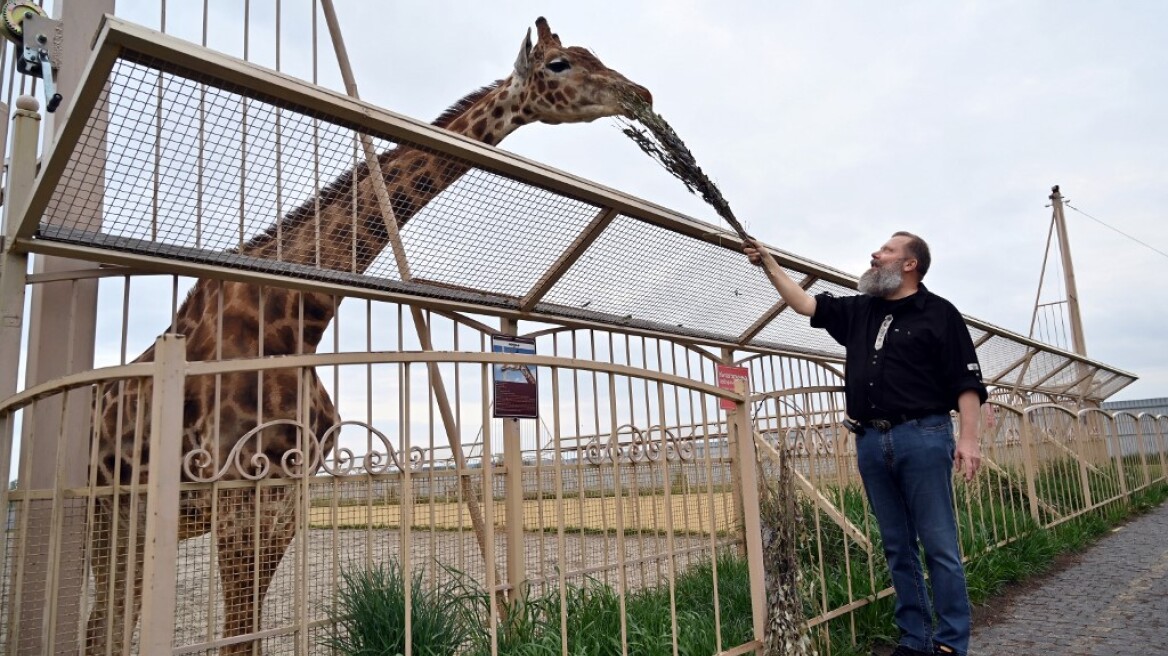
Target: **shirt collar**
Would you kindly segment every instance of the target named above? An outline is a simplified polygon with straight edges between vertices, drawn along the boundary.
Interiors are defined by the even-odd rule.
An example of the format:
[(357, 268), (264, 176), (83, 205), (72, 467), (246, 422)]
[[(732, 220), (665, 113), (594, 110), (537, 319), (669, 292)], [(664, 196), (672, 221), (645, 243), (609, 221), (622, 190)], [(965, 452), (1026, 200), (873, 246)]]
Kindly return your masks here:
[(906, 305), (911, 305), (919, 311), (924, 311), (927, 300), (927, 297), (932, 294), (922, 283), (918, 283), (918, 291), (907, 297), (892, 301), (874, 296), (874, 300), (887, 306), (902, 307)]

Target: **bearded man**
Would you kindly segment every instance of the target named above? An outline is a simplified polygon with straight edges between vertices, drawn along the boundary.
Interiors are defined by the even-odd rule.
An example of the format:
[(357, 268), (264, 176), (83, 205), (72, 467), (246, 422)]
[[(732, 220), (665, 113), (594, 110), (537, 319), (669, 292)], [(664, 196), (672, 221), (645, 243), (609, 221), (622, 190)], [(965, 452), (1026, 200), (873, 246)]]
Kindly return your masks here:
[[(787, 275), (768, 250), (748, 239), (743, 249), (753, 264), (760, 264), (789, 307), (811, 319), (811, 326), (824, 329), (846, 349), (845, 389), (848, 427), (855, 433), (858, 466), (870, 505), (876, 515), (896, 596), (895, 618), (902, 635), (893, 656), (938, 654), (966, 656), (971, 628), (970, 610), (953, 506), (952, 469), (971, 481), (981, 464), (978, 430), (979, 407), (988, 397), (970, 334), (958, 310), (948, 301), (930, 292), (921, 282), (931, 263), (928, 245), (913, 233), (897, 232), (872, 256), (871, 267), (859, 278), (859, 295), (837, 298), (825, 293), (812, 297)], [(932, 588), (925, 584), (919, 553), (923, 546)], [(958, 411), (960, 418), (959, 438), (955, 442), (950, 411)]]

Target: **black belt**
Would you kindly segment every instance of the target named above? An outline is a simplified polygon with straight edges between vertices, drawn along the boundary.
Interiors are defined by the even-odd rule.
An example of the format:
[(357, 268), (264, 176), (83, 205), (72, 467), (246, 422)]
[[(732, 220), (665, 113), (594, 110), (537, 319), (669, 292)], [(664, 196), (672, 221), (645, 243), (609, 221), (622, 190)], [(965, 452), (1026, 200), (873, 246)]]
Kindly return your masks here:
[(917, 419), (928, 416), (939, 414), (948, 414), (944, 411), (927, 411), (916, 413), (904, 413), (892, 415), (883, 418), (869, 419), (859, 422), (864, 426), (870, 427), (883, 432), (889, 431), (895, 426)]

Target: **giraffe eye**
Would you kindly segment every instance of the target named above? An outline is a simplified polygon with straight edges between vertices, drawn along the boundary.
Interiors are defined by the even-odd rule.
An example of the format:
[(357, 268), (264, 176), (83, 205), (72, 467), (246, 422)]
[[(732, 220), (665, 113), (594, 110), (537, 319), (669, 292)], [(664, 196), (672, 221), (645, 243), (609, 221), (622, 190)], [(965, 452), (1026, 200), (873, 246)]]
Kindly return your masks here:
[(559, 58), (549, 62), (546, 67), (554, 72), (558, 73), (563, 72), (571, 68), (570, 63), (565, 59)]

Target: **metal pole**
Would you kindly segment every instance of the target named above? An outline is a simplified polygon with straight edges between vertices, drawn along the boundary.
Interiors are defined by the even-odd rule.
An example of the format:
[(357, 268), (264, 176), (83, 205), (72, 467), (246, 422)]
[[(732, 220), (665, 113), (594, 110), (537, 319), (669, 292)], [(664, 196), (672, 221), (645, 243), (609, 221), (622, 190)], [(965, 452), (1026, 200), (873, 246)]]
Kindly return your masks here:
[(8, 185), (4, 207), (3, 239), (0, 248), (0, 373), (0, 399), (14, 395), (18, 385), (18, 372), (22, 342), (22, 332), (24, 321), (25, 289), (29, 258), (28, 254), (12, 251), (12, 236), (20, 217), (11, 216), (11, 210), (16, 204), (15, 200), (28, 195), (35, 175), (37, 152), (37, 136), (41, 118), (38, 112), (39, 104), (33, 96), (21, 96), (16, 103), (17, 109), (13, 117), (13, 144), (8, 175)]
[(736, 408), (728, 413), (728, 433), (734, 435), (734, 450), (735, 480), (740, 481), (741, 498), (740, 505), (744, 544), (748, 565), (754, 634), (754, 640), (760, 647), (756, 653), (761, 653), (761, 645), (765, 638), (768, 613), (762, 545), (757, 451), (753, 433), (753, 423), (749, 414), (750, 385), (748, 380), (743, 383), (741, 391), (743, 398), (736, 403)]
[[(519, 599), (522, 585), (526, 577), (524, 554), (523, 503), (523, 465), (519, 419), (515, 418), (502, 418), (504, 466), (506, 474), (505, 483), (505, 517), (507, 541), (506, 552), (508, 595), (508, 601), (513, 603)], [(501, 322), (501, 333), (508, 335), (516, 335), (518, 331), (518, 320), (503, 318)], [(491, 454), (484, 453), (484, 459)]]
[[(481, 507), (468, 475), (460, 435), (437, 363), (427, 363), (431, 385), (449, 443), (459, 474), (460, 484), (471, 520), (485, 564), (493, 570), (495, 566), (488, 554), (492, 550), (487, 543), (486, 528)], [(384, 181), (381, 176), (371, 176), (371, 181), (381, 181), (372, 185), (386, 224), (401, 279), (407, 281), (412, 278)], [(356, 85), (332, 0), (322, 0), (321, 4), (334, 46), (347, 92), (352, 98), (358, 98)], [(422, 349), (426, 351), (433, 351), (430, 328), (420, 308), (414, 304), (409, 304), (410, 312)], [(379, 165), (371, 141), (367, 135), (361, 135), (363, 153), (370, 170), (379, 170)]]
[[(81, 272), (80, 279), (31, 285), (28, 290), (29, 300), (26, 387), (93, 368), (98, 280), (83, 274), (98, 267), (92, 262), (38, 255), (32, 261), (33, 274)], [(26, 603), (20, 619), (24, 636), (40, 635), (43, 617), (55, 617), (56, 625), (52, 642), (57, 650), (76, 651), (84, 587), (84, 513), (77, 512), (77, 499), (34, 500), (30, 505), (25, 598), (52, 598), (57, 606), (46, 616), (38, 606)], [(39, 402), (31, 412), (36, 419), (24, 423), (21, 448), (31, 452), (27, 489), (60, 490), (87, 486), (87, 459), (71, 455), (89, 452), (91, 402), (89, 389), (79, 389)], [(102, 15), (114, 12), (114, 0), (68, 1), (54, 3), (53, 15), (62, 21), (62, 48), (57, 80), (60, 91), (68, 100), (78, 90)], [(67, 212), (49, 211), (36, 219), (46, 224), (68, 226), (80, 221), (101, 221), (105, 167), (104, 148), (90, 148), (76, 176), (60, 180), (57, 192), (78, 200)], [(47, 147), (65, 124), (63, 110), (45, 116), (43, 139)], [(96, 107), (87, 135), (90, 143), (104, 143), (102, 106)], [(49, 523), (53, 515), (50, 508), (62, 509), (59, 543), (52, 548)], [(49, 595), (33, 587), (49, 584), (58, 587)], [(17, 209), (26, 205), (13, 198), (7, 202)], [(36, 427), (36, 434), (29, 434), (29, 425)]]
[[(20, 218), (11, 214), (14, 199), (25, 199), (29, 193), (35, 173), (40, 118), (37, 99), (22, 95), (17, 101), (13, 119), (11, 159), (9, 165), (4, 218), (0, 225), (3, 230), (3, 238), (0, 242), (0, 399), (7, 399), (16, 393), (24, 322), (25, 291), (29, 260), (27, 254), (11, 251), (12, 237)], [(10, 474), (14, 437), (14, 416), (8, 415), (0, 420), (0, 472), (4, 473), (0, 489), (0, 509), (7, 523), (9, 508), (8, 478)], [(9, 604), (19, 603), (22, 593), (17, 584), (19, 568), (14, 565), (0, 568), (9, 572), (9, 580), (0, 585), (9, 589)], [(0, 565), (16, 555), (9, 548), (10, 530), (0, 530)], [(39, 632), (35, 629), (21, 633), (39, 639)], [(9, 631), (9, 641), (20, 639), (16, 631)], [(20, 481), (21, 490), (28, 489), (28, 481)], [(6, 646), (15, 654), (15, 644)]]
[[(179, 494), (180, 476), (156, 473), (149, 477), (147, 486), (145, 540), (143, 568), (140, 649), (143, 654), (163, 654), (172, 651), (175, 625), (177, 549), (179, 526)], [(183, 411), (186, 358), (185, 336), (167, 333), (156, 340), (156, 371), (153, 381), (151, 408), (150, 457), (154, 463), (176, 463), (182, 460)]]
[(1086, 356), (1086, 349), (1079, 307), (1079, 302), (1072, 260), (1063, 209), (1063, 199), (1058, 185), (1055, 184), (1049, 197), (1052, 202), (1053, 210), (1053, 219), (1058, 233), (1066, 290), (1073, 351), (1080, 355)]

